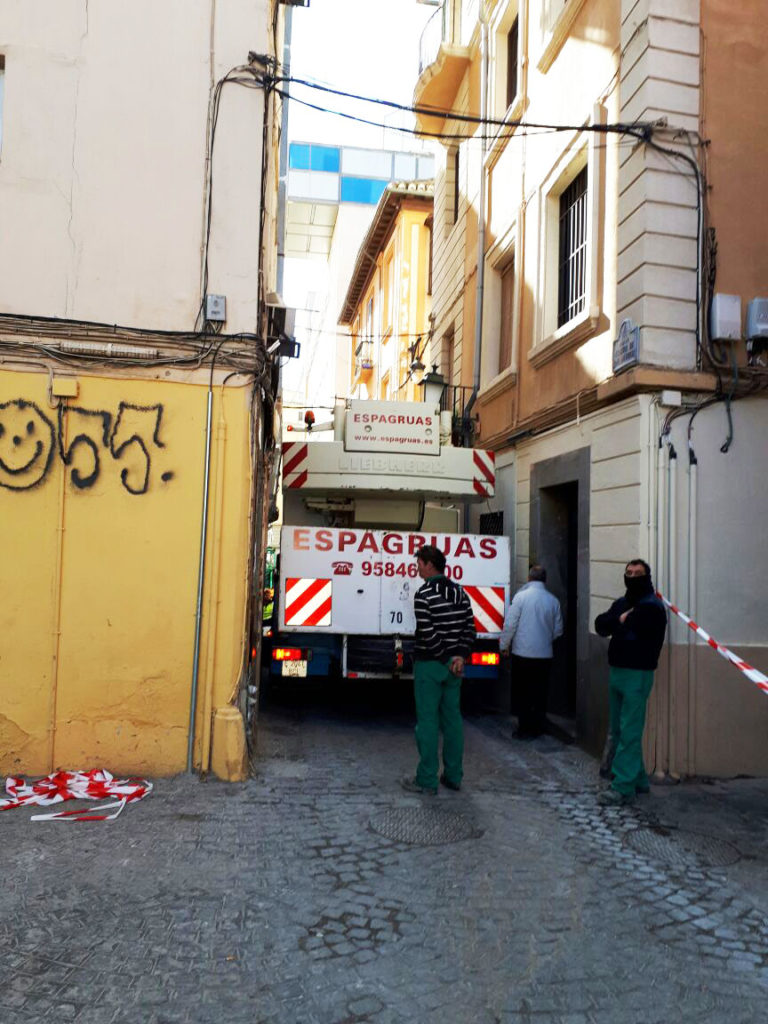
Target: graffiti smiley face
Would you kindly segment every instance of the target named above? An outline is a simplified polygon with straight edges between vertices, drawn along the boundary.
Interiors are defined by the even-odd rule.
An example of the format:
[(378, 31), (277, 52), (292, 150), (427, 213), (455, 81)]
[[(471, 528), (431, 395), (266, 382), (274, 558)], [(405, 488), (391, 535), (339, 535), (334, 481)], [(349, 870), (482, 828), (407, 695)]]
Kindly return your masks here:
[(26, 490), (37, 486), (46, 476), (53, 456), (55, 435), (53, 424), (35, 404), (19, 399), (0, 404), (0, 487), (16, 490)]

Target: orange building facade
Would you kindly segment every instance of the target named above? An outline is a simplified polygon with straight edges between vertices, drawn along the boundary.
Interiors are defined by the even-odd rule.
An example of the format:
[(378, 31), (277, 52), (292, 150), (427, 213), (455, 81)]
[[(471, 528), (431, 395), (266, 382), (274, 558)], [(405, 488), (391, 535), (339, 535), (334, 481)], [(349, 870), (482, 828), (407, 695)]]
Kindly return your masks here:
[(387, 187), (380, 200), (371, 225), (360, 247), (338, 323), (350, 329), (351, 345), (349, 396), (388, 401), (410, 401), (422, 399), (417, 386), (422, 378), (430, 329), (431, 295), (430, 256), (432, 223), (433, 182), (398, 182)]

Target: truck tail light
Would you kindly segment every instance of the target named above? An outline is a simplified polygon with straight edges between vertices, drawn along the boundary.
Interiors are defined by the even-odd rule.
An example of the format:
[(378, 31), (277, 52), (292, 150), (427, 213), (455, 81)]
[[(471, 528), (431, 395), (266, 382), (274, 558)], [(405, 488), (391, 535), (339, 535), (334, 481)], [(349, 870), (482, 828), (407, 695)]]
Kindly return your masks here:
[(278, 647), (273, 649), (272, 656), (273, 660), (278, 661), (296, 661), (303, 660), (302, 650), (298, 648), (284, 648)]
[(500, 656), (498, 652), (486, 651), (479, 652), (473, 652), (471, 656), (470, 663), (472, 665), (479, 665), (492, 666), (500, 664)]
[(396, 666), (399, 671), (403, 668), (404, 661), (403, 650), (396, 650)]

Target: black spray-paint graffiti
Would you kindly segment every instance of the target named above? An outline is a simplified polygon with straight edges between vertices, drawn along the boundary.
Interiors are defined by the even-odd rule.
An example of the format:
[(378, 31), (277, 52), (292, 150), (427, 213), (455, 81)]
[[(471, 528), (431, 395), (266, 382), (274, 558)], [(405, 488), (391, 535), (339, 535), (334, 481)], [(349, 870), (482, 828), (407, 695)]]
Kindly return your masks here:
[(53, 424), (35, 404), (21, 400), (0, 403), (0, 486), (13, 490), (25, 490), (38, 485), (48, 473), (54, 452), (55, 436)]
[[(121, 402), (115, 418), (111, 412), (64, 405), (59, 407), (56, 427), (37, 404), (21, 399), (0, 403), (0, 487), (19, 491), (32, 489), (40, 485), (48, 475), (56, 449), (63, 464), (69, 468), (71, 482), (79, 491), (91, 488), (100, 477), (103, 457), (107, 452), (115, 462), (125, 463), (120, 470), (121, 485), (132, 495), (145, 494), (149, 488), (153, 450), (166, 448), (159, 436), (164, 408), (161, 404), (144, 406)], [(173, 480), (173, 472), (167, 471), (160, 474), (163, 482)]]

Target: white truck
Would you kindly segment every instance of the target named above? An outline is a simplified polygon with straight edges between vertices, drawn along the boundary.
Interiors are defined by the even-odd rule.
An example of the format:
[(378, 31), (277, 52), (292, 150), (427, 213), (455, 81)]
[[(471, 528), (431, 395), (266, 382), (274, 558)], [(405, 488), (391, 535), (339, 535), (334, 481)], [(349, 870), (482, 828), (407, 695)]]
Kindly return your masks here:
[(496, 678), (499, 668), (498, 638), (510, 598), (510, 554), (508, 537), (461, 534), (460, 525), (465, 502), (485, 500), (495, 492), (494, 454), (476, 449), (454, 447), (450, 442), (450, 421), (429, 403), (350, 401), (334, 413), (334, 441), (316, 440), (312, 437), (283, 444), (283, 515), (271, 645), (270, 672), (273, 677), (339, 676), (349, 678), (412, 676), (414, 620), (413, 597), (421, 582), (417, 577), (415, 552), (424, 544), (436, 544), (447, 556), (447, 574), (466, 589), (474, 610), (478, 638), (465, 672), (468, 677)]

